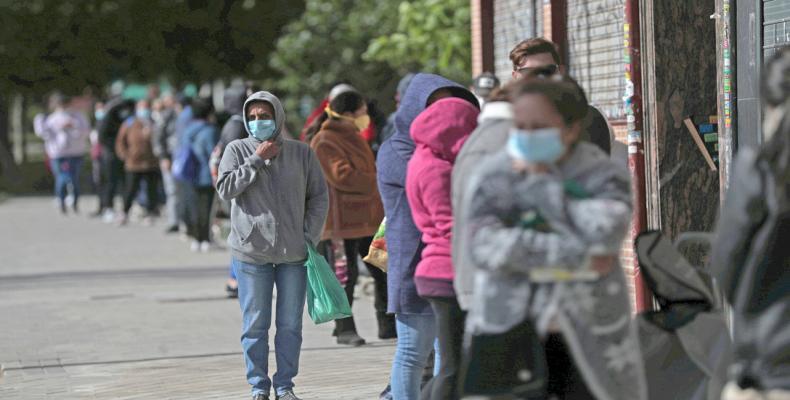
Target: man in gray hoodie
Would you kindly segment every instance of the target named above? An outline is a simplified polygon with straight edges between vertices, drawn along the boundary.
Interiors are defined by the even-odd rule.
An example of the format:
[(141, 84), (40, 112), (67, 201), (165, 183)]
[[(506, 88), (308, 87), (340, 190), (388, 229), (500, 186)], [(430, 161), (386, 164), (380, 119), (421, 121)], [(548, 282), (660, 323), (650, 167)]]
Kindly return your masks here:
[[(227, 146), (220, 162), (217, 186), (219, 197), (231, 202), (231, 231), (228, 241), (232, 256), (232, 264), (237, 274), (239, 298), (243, 318), (242, 339), (248, 377), (254, 400), (267, 400), (273, 384), (277, 400), (298, 400), (293, 391), (293, 378), (297, 375), (302, 338), (302, 318), (305, 301), (307, 244), (318, 244), (328, 210), (327, 188), (320, 165), (308, 145), (282, 137), (285, 115), (281, 102), (269, 92), (261, 91), (250, 96), (244, 104), (243, 123), (250, 137), (232, 142)], [(277, 371), (271, 380), (268, 376), (268, 331), (271, 324), (273, 286), (277, 287), (275, 344)]]

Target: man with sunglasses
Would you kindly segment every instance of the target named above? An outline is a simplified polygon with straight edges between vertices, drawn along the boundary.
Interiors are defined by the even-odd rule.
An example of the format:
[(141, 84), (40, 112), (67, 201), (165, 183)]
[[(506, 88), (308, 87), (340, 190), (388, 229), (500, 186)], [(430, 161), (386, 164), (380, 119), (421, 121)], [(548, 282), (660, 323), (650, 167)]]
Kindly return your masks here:
[[(566, 69), (561, 61), (557, 45), (543, 38), (533, 38), (522, 41), (514, 47), (509, 56), (513, 66), (512, 77), (516, 80), (532, 77), (541, 78), (548, 78), (558, 74), (565, 75)], [(588, 115), (583, 122), (583, 133), (582, 140), (595, 144), (607, 154), (617, 153), (616, 159), (625, 163), (628, 163), (623, 156), (623, 151), (625, 146), (613, 140), (613, 133), (606, 119), (596, 107), (590, 105)]]
[(533, 38), (522, 41), (512, 49), (509, 56), (513, 66), (512, 78), (516, 80), (528, 77), (549, 77), (558, 73), (565, 74), (565, 69), (562, 65), (557, 45), (543, 38)]

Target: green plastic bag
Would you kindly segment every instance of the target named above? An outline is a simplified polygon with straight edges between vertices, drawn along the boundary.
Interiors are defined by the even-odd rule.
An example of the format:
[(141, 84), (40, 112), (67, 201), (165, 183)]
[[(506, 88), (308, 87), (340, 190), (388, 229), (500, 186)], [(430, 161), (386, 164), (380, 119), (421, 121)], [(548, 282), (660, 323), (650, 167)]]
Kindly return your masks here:
[(328, 263), (312, 244), (308, 244), (308, 259), (306, 263), (307, 273), (307, 299), (308, 313), (314, 323), (319, 324), (333, 320), (352, 316), (352, 312), (345, 292)]

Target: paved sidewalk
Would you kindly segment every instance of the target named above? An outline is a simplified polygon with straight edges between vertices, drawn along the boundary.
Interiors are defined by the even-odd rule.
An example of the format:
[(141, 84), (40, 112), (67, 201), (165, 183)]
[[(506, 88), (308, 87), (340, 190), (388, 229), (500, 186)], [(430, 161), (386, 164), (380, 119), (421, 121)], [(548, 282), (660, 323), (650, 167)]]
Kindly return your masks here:
[[(0, 363), (6, 371), (0, 381), (0, 399), (244, 399), (249, 397), (239, 342), (240, 314), (237, 301), (225, 299), (223, 289), (229, 255), (221, 249), (208, 254), (193, 254), (179, 238), (162, 234), (163, 224), (147, 227), (135, 224), (121, 229), (84, 216), (59, 216), (48, 197), (13, 198), (0, 204)], [(374, 399), (387, 383), (394, 342), (376, 340), (375, 319), (371, 299), (363, 295), (354, 306), (361, 335), (372, 343), (366, 347), (350, 348), (337, 346), (330, 335), (332, 324), (317, 326), (306, 317), (300, 376), (296, 379), (297, 393), (308, 399)], [(277, 368), (271, 359), (272, 372)]]

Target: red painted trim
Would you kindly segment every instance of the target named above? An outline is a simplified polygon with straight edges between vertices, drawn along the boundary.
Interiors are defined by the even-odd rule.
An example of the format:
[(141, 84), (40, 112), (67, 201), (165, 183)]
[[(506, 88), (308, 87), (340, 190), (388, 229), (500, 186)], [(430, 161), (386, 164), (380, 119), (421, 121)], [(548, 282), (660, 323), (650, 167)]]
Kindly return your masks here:
[[(626, 83), (625, 106), (627, 115), (629, 156), (628, 162), (632, 180), (633, 212), (633, 221), (631, 231), (631, 238), (635, 241), (638, 235), (647, 229), (646, 184), (644, 146), (645, 137), (644, 133), (641, 64), (641, 49), (639, 0), (625, 0), (624, 35), (624, 54)], [(637, 257), (635, 255), (633, 274), (636, 302), (636, 311), (640, 312), (652, 309), (652, 295), (644, 283)]]

